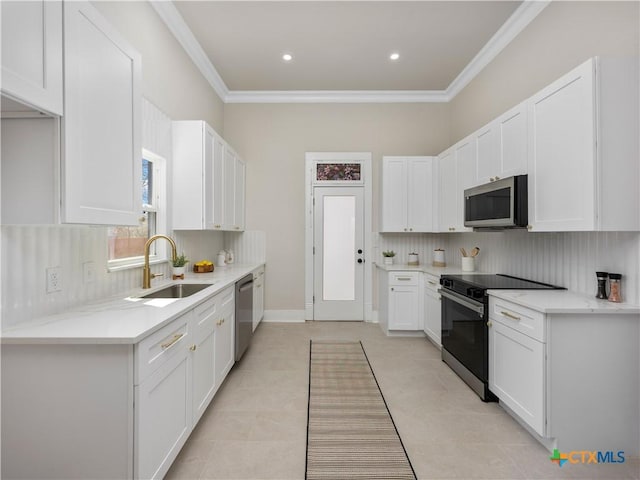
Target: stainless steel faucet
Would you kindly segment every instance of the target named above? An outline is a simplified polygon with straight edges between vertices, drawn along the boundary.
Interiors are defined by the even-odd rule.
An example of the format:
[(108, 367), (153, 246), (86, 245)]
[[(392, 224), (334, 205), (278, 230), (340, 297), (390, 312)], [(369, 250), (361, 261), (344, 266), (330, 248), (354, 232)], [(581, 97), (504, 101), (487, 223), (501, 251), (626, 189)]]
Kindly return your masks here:
[(164, 238), (171, 244), (172, 254), (172, 261), (176, 260), (177, 254), (177, 248), (174, 240), (169, 237), (165, 235), (154, 235), (147, 240), (144, 247), (144, 256), (143, 279), (143, 289), (147, 289), (151, 287), (151, 279), (163, 274), (153, 274), (150, 272), (149, 259), (149, 253), (151, 244), (156, 240), (160, 238)]

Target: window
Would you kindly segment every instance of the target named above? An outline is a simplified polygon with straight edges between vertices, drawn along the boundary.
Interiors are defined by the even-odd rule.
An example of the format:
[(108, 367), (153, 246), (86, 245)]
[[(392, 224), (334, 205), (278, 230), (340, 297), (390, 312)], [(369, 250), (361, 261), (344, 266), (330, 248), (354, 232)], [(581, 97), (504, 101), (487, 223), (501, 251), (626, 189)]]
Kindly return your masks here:
[[(162, 157), (143, 149), (142, 166), (142, 196), (143, 212), (139, 220), (138, 226), (114, 226), (108, 228), (108, 266), (110, 270), (139, 266), (144, 263), (144, 246), (147, 240), (158, 232), (166, 231), (166, 201), (165, 197), (166, 183), (166, 161)], [(154, 242), (150, 252), (150, 263), (157, 263), (167, 260), (166, 247), (163, 242), (158, 243)]]

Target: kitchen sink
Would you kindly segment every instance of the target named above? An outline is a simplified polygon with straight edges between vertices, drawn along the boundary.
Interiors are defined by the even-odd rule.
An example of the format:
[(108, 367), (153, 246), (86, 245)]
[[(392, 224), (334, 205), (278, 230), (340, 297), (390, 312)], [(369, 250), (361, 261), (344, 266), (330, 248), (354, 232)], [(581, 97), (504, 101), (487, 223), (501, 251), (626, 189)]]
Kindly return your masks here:
[(192, 295), (214, 284), (190, 284), (186, 283), (184, 284), (174, 284), (157, 291), (141, 296), (141, 298), (184, 298)]

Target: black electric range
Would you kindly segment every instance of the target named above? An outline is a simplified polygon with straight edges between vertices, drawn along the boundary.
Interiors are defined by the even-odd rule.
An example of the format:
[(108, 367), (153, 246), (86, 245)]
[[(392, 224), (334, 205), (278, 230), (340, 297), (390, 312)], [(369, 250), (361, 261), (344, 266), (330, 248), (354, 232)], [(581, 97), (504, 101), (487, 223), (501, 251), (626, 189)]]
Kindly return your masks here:
[(445, 275), (441, 277), (442, 317), (442, 358), (480, 397), (484, 401), (495, 401), (496, 397), (488, 389), (488, 297), (485, 292), (490, 289), (563, 289), (561, 287), (502, 274), (463, 274), (461, 275)]

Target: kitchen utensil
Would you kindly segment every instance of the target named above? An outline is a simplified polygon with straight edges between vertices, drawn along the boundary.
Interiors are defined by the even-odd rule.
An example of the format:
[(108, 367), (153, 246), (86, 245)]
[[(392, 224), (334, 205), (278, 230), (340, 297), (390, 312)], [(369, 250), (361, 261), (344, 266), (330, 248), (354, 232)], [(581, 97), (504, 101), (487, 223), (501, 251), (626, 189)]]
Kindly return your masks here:
[(471, 252), (470, 256), (472, 257), (476, 257), (479, 253), (480, 252), (480, 248), (478, 247), (474, 247)]
[(468, 256), (466, 251), (463, 247), (459, 247), (461, 248), (459, 249), (463, 257), (467, 257)]

